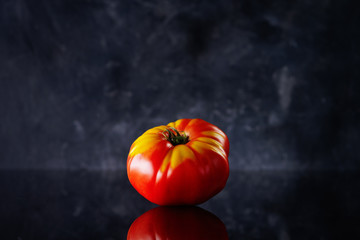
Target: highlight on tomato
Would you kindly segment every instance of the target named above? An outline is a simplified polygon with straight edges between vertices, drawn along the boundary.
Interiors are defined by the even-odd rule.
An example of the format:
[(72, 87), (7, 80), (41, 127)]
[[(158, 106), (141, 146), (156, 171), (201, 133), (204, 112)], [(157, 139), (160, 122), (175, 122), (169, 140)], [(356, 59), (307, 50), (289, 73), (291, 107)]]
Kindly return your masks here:
[(133, 187), (144, 197), (155, 204), (162, 205), (194, 205), (202, 203), (206, 201), (218, 193), (225, 187), (229, 174), (229, 164), (228, 160), (229, 150), (229, 140), (225, 133), (216, 126), (201, 119), (181, 119), (165, 125), (155, 127), (148, 130), (135, 140), (130, 149), (127, 161), (127, 172), (129, 180)]
[(180, 207), (158, 207), (148, 211), (139, 217), (133, 222), (128, 231), (127, 240), (151, 239), (162, 240), (228, 240), (228, 236), (226, 228), (223, 222), (215, 215), (201, 208), (193, 206), (184, 206)]

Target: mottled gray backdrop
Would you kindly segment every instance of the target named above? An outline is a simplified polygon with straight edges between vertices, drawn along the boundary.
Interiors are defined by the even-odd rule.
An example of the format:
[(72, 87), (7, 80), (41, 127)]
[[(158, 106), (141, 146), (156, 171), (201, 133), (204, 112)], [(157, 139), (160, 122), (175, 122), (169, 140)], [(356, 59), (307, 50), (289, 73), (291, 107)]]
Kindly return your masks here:
[(0, 168), (71, 169), (124, 169), (129, 148), (132, 142), (147, 129), (182, 118), (201, 118), (219, 126), (229, 136), (231, 147), (229, 160), (232, 169), (259, 170), (263, 169), (296, 170), (359, 169), (359, 76), (360, 56), (359, 13), (352, 1), (216, 1), (74, 0), (41, 1), (19, 0), (1, 0), (0, 8)]

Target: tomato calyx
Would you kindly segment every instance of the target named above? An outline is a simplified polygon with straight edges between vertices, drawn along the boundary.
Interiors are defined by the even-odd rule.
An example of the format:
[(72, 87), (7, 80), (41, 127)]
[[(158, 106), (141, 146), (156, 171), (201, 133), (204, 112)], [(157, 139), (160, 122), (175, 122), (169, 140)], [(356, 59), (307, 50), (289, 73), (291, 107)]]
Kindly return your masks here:
[(178, 130), (172, 127), (170, 127), (163, 131), (162, 133), (165, 138), (174, 146), (181, 144), (186, 144), (188, 141), (189, 143), (189, 135), (188, 137), (185, 133), (181, 134), (180, 133)]

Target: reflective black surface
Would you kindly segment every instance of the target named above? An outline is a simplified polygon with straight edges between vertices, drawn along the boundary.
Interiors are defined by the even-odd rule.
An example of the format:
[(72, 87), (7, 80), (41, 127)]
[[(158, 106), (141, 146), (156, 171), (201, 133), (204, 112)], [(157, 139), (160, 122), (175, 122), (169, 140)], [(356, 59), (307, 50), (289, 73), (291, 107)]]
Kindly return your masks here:
[[(225, 225), (229, 239), (340, 239), (360, 237), (359, 227), (360, 174), (356, 172), (290, 172), (258, 171), (248, 172), (232, 171), (226, 187), (221, 193), (199, 207), (214, 215)], [(126, 239), (129, 228), (135, 219), (157, 206), (144, 199), (132, 188), (127, 179), (126, 171), (0, 171), (0, 222), (2, 239)]]

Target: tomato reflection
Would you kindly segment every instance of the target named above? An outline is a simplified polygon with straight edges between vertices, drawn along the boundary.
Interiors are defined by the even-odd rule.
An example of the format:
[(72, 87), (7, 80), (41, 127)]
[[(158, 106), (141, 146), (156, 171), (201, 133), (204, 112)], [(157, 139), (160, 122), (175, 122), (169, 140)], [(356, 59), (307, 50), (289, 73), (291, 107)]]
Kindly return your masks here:
[(227, 240), (228, 238), (226, 228), (222, 221), (213, 214), (199, 207), (190, 206), (188, 207), (158, 207), (148, 211), (136, 219), (132, 224), (129, 229), (127, 237), (128, 240), (140, 240), (144, 239), (149, 240), (183, 240), (185, 239), (190, 240), (194, 239), (199, 240)]

